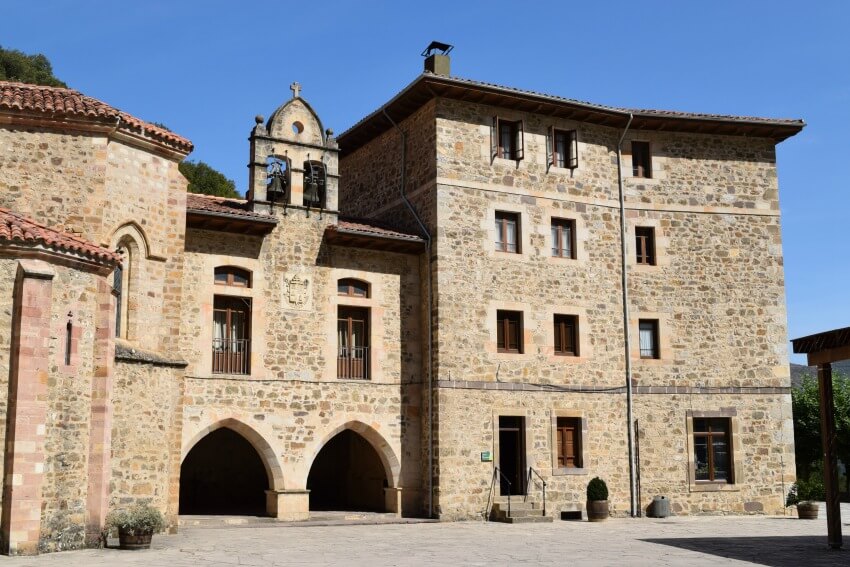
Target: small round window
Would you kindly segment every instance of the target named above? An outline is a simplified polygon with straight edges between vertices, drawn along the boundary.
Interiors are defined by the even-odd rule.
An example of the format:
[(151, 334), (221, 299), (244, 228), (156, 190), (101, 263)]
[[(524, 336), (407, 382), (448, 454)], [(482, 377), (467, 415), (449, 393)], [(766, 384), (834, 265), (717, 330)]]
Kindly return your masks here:
[(301, 134), (304, 130), (304, 126), (300, 121), (296, 121), (292, 123), (292, 130), (294, 134)]

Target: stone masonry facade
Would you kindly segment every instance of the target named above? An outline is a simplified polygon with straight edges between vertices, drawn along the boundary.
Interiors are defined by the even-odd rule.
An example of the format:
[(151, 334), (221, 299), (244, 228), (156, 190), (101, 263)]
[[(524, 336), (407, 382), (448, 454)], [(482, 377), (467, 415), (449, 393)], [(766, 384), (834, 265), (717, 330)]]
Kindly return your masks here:
[[(293, 84), (293, 96), (266, 119), (259, 115), (250, 134), (248, 192), (246, 200), (190, 195), (177, 166), (192, 150), (191, 142), (72, 90), (0, 82), (0, 382), (0, 430), (3, 435), (2, 552), (29, 554), (99, 545), (108, 512), (143, 502), (158, 508), (174, 532), (180, 514), (262, 513), (283, 520), (303, 520), (318, 509), (366, 509), (449, 520), (480, 519), (509, 491), (540, 499), (540, 482), (524, 483), (529, 473), (547, 481), (547, 515), (583, 510), (587, 482), (596, 475), (607, 481), (612, 514), (647, 512), (654, 495), (669, 496), (674, 514), (776, 514), (783, 510), (785, 489), (795, 477), (786, 337), (783, 268), (775, 145), (802, 129), (802, 122), (614, 109), (425, 72), (383, 107), (336, 138)], [(723, 423), (725, 436), (711, 466), (728, 476), (706, 481), (700, 426)], [(576, 132), (573, 168), (553, 164), (554, 131)], [(516, 219), (516, 252), (496, 250), (498, 215)], [(569, 257), (553, 257), (551, 228), (564, 220), (572, 228)], [(552, 325), (564, 315), (574, 322), (572, 357), (561, 352)], [(632, 142), (648, 144), (652, 175), (634, 176)], [(508, 348), (501, 316), (519, 312), (518, 348)], [(636, 237), (652, 230), (652, 262), (638, 263)], [(652, 357), (641, 356), (646, 320), (655, 322)], [(622, 243), (625, 247), (629, 318), (624, 322)], [(559, 442), (565, 422), (575, 429), (571, 450)], [(513, 467), (516, 476), (509, 490), (495, 471)], [(619, 184), (623, 183), (625, 232), (621, 232)], [(501, 158), (501, 144), (515, 145), (512, 159)], [(627, 382), (632, 392), (632, 422), (628, 421)], [(503, 138), (497, 120), (515, 130)]]

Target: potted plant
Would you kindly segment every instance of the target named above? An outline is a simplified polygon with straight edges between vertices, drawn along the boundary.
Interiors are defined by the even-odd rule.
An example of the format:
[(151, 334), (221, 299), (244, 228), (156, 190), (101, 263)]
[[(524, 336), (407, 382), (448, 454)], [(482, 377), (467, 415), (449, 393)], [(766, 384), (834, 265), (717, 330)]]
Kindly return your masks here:
[(608, 489), (606, 483), (598, 477), (594, 477), (588, 484), (587, 489), (587, 499), (586, 506), (588, 521), (593, 522), (603, 521), (609, 517)]
[(163, 529), (165, 524), (162, 514), (155, 508), (148, 503), (144, 502), (133, 505), (127, 509), (121, 509), (110, 512), (106, 520), (107, 527), (117, 529), (119, 538), (119, 548), (124, 549), (149, 549), (153, 534)]
[(816, 472), (810, 475), (808, 479), (798, 479), (796, 483), (792, 484), (786, 499), (786, 506), (797, 506), (798, 518), (803, 519), (817, 519), (819, 511), (819, 506), (818, 502), (825, 499), (825, 489), (822, 480)]

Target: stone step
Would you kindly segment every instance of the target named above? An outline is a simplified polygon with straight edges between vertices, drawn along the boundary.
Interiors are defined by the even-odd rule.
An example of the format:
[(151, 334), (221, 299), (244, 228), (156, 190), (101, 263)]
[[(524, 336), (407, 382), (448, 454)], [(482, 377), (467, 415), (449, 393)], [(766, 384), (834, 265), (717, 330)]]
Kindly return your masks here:
[(549, 523), (553, 522), (553, 518), (550, 516), (544, 516), (539, 516), (511, 517), (499, 521), (512, 524), (525, 523)]
[(512, 517), (527, 517), (542, 516), (543, 514), (542, 510), (538, 509), (534, 510), (511, 510), (510, 516), (506, 510), (494, 510), (493, 515), (501, 518)]
[[(536, 502), (532, 501), (525, 502), (521, 501), (512, 501), (510, 505), (511, 510), (521, 510), (540, 509), (540, 505)], [(493, 505), (494, 509), (508, 510), (508, 505), (507, 501), (496, 501)]]

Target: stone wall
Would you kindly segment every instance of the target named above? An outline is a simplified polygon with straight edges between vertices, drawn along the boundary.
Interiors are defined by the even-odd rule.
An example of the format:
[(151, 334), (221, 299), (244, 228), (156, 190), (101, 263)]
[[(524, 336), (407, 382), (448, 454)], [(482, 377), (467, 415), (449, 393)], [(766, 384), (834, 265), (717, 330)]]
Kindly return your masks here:
[(119, 362), (115, 364), (112, 401), (114, 414), (112, 432), (112, 466), (109, 509), (123, 508), (140, 501), (147, 501), (163, 512), (170, 530), (177, 530), (177, 495), (180, 461), (180, 441), (182, 432), (183, 372), (182, 368), (134, 362)]

